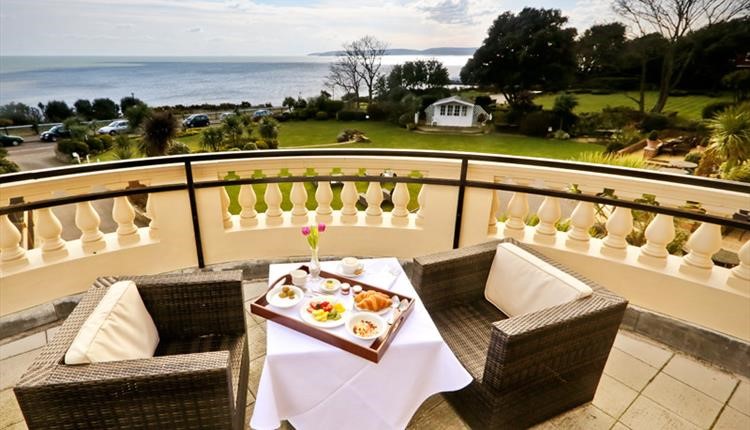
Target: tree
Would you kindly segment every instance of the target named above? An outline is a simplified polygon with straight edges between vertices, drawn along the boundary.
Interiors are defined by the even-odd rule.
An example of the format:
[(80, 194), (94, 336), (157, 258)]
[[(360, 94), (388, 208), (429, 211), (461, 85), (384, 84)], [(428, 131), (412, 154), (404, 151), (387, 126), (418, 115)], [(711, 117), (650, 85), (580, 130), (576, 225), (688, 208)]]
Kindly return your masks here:
[(218, 128), (209, 128), (203, 132), (201, 139), (201, 147), (206, 150), (212, 152), (216, 152), (220, 150), (224, 138), (224, 134), (222, 130)]
[(663, 52), (658, 97), (651, 111), (659, 113), (664, 109), (669, 96), (669, 92), (675, 88), (695, 52), (691, 51), (681, 59), (677, 58), (678, 45), (688, 32), (705, 25), (711, 25), (731, 19), (750, 10), (750, 0), (615, 0), (614, 8), (617, 13), (629, 20), (634, 24), (640, 34), (644, 35), (655, 32), (659, 34), (667, 41), (666, 48)]
[(74, 114), (72, 109), (64, 101), (52, 100), (45, 105), (40, 102), (39, 107), (42, 111), (47, 121), (52, 122), (61, 122), (66, 119), (70, 117)]
[(118, 117), (118, 106), (115, 102), (108, 98), (99, 98), (93, 100), (92, 104), (93, 114), (93, 119), (100, 120), (104, 120), (113, 119)]
[(372, 103), (376, 81), (381, 74), (382, 58), (385, 53), (388, 45), (374, 37), (367, 35), (344, 46), (344, 57), (349, 58), (358, 65), (356, 70), (368, 92), (368, 102)]
[(294, 108), (296, 104), (296, 99), (290, 96), (286, 96), (282, 103), (282, 105), (283, 107)]
[(120, 111), (124, 113), (128, 110), (127, 109), (131, 107), (136, 105), (145, 104), (144, 102), (137, 98), (131, 95), (132, 96), (128, 96), (121, 98), (120, 103)]
[(151, 109), (144, 103), (140, 103), (128, 107), (124, 113), (125, 118), (128, 120), (131, 130), (136, 131), (143, 125), (146, 120), (152, 113)]
[(450, 83), (449, 74), (447, 68), (440, 62), (434, 59), (426, 60), (408, 61), (401, 65), (395, 65), (391, 70), (386, 81), (390, 91), (402, 88), (409, 90), (417, 90), (442, 87)]
[(267, 141), (275, 141), (278, 137), (278, 125), (277, 121), (270, 117), (267, 116), (262, 118), (259, 124), (258, 132), (263, 139)]
[(7, 104), (0, 106), (0, 118), (11, 120), (13, 125), (39, 124), (43, 119), (41, 111), (35, 107), (32, 107), (22, 103), (11, 102)]
[(610, 75), (619, 72), (621, 60), (626, 40), (625, 35), (626, 28), (623, 24), (615, 22), (609, 24), (595, 25), (586, 30), (576, 44), (576, 50), (578, 69), (584, 79), (593, 77)]
[(242, 122), (239, 117), (235, 115), (232, 115), (227, 117), (223, 120), (222, 131), (223, 136), (225, 136), (229, 142), (229, 145), (234, 148), (241, 147), (244, 142), (242, 141), (242, 137), (244, 130)]
[(74, 103), (74, 107), (77, 115), (81, 118), (85, 120), (89, 120), (93, 119), (93, 113), (94, 113), (92, 105), (90, 101), (85, 99), (79, 99)]
[(707, 152), (712, 155), (716, 155), (722, 160), (721, 169), (723, 176), (733, 169), (740, 166), (750, 159), (750, 102), (739, 106), (730, 107), (719, 113), (709, 121), (709, 128), (711, 132), (710, 142)]
[(178, 128), (177, 120), (170, 111), (154, 112), (144, 123), (144, 135), (139, 146), (140, 152), (147, 156), (159, 156), (166, 155), (170, 144), (172, 140), (176, 135)]
[(734, 90), (735, 93), (734, 98), (736, 103), (750, 98), (750, 70), (746, 69), (739, 70), (729, 73), (722, 78), (722, 82), (725, 86)]
[(552, 110), (559, 119), (559, 129), (563, 129), (565, 126), (569, 127), (573, 122), (575, 118), (573, 111), (578, 104), (578, 100), (577, 97), (571, 94), (563, 93), (555, 98)]
[(575, 28), (562, 28), (567, 22), (567, 18), (561, 15), (560, 10), (525, 8), (517, 15), (510, 12), (501, 13), (490, 28), (487, 37), (461, 71), (461, 79), (464, 83), (494, 86), (502, 93), (510, 106), (516, 107), (519, 95), (535, 87), (545, 90), (559, 90), (568, 83), (576, 68), (574, 42), (576, 32)]
[(651, 64), (661, 56), (667, 44), (666, 40), (658, 33), (647, 34), (627, 42), (624, 59), (625, 62), (631, 62), (636, 64), (639, 71), (639, 98), (634, 98), (626, 93), (625, 96), (637, 103), (641, 113), (645, 112), (645, 93), (646, 89), (649, 64)]
[(356, 108), (359, 108), (359, 93), (362, 80), (361, 66), (356, 57), (349, 55), (338, 56), (336, 61), (330, 64), (329, 69), (329, 73), (326, 80), (326, 84), (330, 87), (334, 89), (338, 87), (342, 88), (346, 94), (353, 94)]

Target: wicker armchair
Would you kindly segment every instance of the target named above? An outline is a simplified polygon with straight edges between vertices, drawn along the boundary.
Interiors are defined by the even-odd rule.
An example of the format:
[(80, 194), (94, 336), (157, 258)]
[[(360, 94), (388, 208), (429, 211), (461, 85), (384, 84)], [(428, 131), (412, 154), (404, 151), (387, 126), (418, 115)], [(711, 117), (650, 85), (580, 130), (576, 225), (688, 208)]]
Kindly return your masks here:
[(593, 399), (601, 375), (627, 305), (627, 301), (558, 265), (536, 252), (512, 240), (506, 239), (589, 284), (595, 292), (591, 296), (568, 303), (531, 313), (509, 318), (483, 298), (484, 289), (498, 242), (494, 242), (437, 254), (416, 258), (412, 276), (414, 286), (445, 340), (473, 378), (473, 382), (463, 390), (445, 394), (467, 423), (476, 429), (525, 428)]
[[(62, 326), (55, 337), (13, 389), (29, 429), (117, 429), (132, 428), (197, 429), (244, 429), (248, 376), (248, 358), (245, 320), (240, 271), (182, 275), (163, 275), (98, 279)], [(63, 364), (63, 357), (83, 323), (113, 283), (124, 278), (134, 280), (161, 337), (154, 358), (71, 366)]]

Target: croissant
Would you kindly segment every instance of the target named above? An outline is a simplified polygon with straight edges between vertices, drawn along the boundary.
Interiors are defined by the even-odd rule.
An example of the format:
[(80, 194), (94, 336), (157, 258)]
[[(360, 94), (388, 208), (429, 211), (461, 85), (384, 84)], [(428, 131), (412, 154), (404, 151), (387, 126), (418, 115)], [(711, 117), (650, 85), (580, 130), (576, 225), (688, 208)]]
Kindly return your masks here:
[(388, 296), (380, 292), (369, 290), (359, 294), (354, 298), (358, 308), (364, 310), (376, 312), (390, 306), (391, 300)]

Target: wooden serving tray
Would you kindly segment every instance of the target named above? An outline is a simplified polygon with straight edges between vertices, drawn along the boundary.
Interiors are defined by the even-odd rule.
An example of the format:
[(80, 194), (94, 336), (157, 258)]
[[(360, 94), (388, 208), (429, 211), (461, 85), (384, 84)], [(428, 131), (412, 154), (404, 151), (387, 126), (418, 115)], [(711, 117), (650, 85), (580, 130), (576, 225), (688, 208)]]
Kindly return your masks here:
[[(251, 312), (266, 319), (290, 328), (370, 361), (377, 363), (381, 360), (386, 350), (401, 327), (402, 323), (412, 310), (414, 306), (414, 298), (399, 294), (329, 272), (321, 271), (319, 275), (323, 278), (332, 278), (355, 285), (361, 285), (363, 290), (375, 290), (386, 294), (390, 297), (396, 295), (401, 300), (405, 299), (409, 302), (407, 307), (398, 317), (383, 335), (372, 341), (370, 345), (366, 346), (333, 334), (326, 329), (309, 325), (298, 318), (294, 318), (277, 312), (274, 307), (269, 305), (264, 294), (251, 303)], [(291, 284), (291, 275), (287, 273), (270, 284), (269, 290), (283, 280), (285, 284)], [(299, 269), (309, 272), (308, 266), (302, 265)]]

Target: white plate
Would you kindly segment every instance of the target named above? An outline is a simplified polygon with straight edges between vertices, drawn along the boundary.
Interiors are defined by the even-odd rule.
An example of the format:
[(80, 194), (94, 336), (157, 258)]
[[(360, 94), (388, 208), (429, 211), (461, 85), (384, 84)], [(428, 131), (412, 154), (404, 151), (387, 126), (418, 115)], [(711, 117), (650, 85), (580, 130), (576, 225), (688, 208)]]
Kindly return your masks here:
[(359, 266), (361, 270), (358, 274), (349, 274), (345, 273), (343, 269), (343, 266), (340, 262), (336, 267), (336, 273), (344, 277), (351, 278), (358, 278), (365, 274), (365, 270), (364, 265), (360, 262)]
[[(377, 312), (366, 309), (360, 309), (357, 303), (354, 306), (357, 311), (362, 312), (374, 313), (380, 315), (384, 315), (394, 308), (393, 307), (392, 304), (385, 308), (378, 311)], [(353, 299), (351, 300), (354, 300), (354, 296)]]
[[(278, 286), (269, 291), (266, 295), (266, 299), (269, 304), (276, 307), (283, 308), (288, 308), (294, 306), (300, 302), (304, 297), (304, 292), (300, 288), (293, 285), (281, 285), (283, 286)], [(279, 297), (283, 287), (289, 287), (293, 291), (295, 296), (293, 299), (283, 298)]]
[[(318, 290), (322, 293), (327, 294), (332, 294), (338, 291), (341, 287), (341, 282), (336, 279), (330, 278), (326, 278), (322, 280), (318, 286)], [(332, 281), (334, 285), (334, 288), (330, 289), (326, 288), (324, 284), (328, 281)]]
[(349, 309), (347, 309), (341, 314), (341, 318), (337, 320), (321, 322), (314, 319), (311, 313), (307, 312), (308, 305), (313, 301), (327, 301), (333, 304), (342, 301), (326, 296), (317, 296), (304, 301), (300, 309), (300, 313), (302, 321), (310, 325), (323, 328), (331, 328), (338, 327), (344, 324), (350, 313)]
[[(369, 340), (375, 339), (382, 335), (388, 327), (388, 325), (384, 318), (376, 314), (369, 312), (363, 312), (352, 315), (346, 320), (346, 330), (348, 334), (358, 339)], [(353, 328), (356, 323), (361, 320), (368, 320), (375, 324), (377, 328), (370, 336), (360, 336), (354, 333)]]

